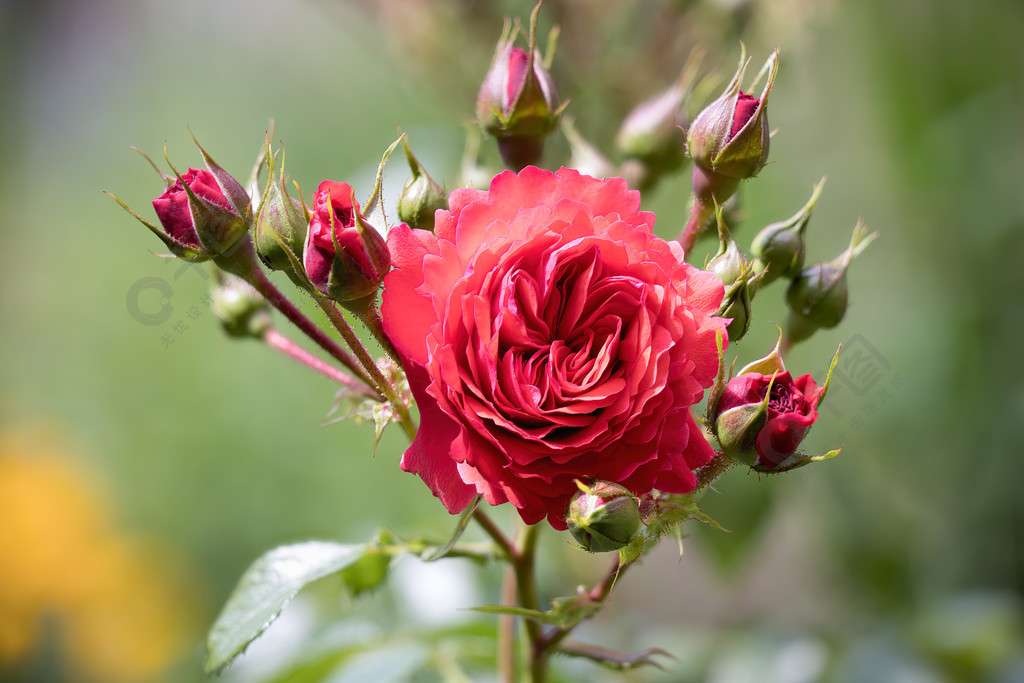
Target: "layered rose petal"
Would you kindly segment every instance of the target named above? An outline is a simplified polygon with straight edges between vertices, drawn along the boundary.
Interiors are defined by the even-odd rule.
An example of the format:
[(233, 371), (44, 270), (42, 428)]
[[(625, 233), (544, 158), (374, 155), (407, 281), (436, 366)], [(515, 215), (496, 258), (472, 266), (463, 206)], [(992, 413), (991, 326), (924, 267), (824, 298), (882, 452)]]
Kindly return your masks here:
[(654, 489), (685, 493), (696, 485), (692, 471), (714, 455), (688, 410), (714, 379), (717, 368), (716, 333), (725, 327), (714, 315), (724, 291), (719, 280), (684, 263), (679, 249), (652, 235), (654, 215), (639, 210), (640, 198), (620, 179), (600, 181), (567, 169), (553, 173), (530, 167), (517, 174), (506, 172), (494, 178), (489, 191), (457, 190), (450, 196), (450, 212), (438, 212), (434, 235), (400, 226), (389, 234), (388, 243), (396, 269), (386, 278), (382, 312), (386, 331), (413, 368), (410, 374), (421, 410), (422, 430), (402, 462), (403, 469), (418, 473), (453, 513), (470, 487), (493, 504), (511, 502), (529, 524), (547, 517), (555, 527), (564, 528), (564, 510), (578, 479), (614, 481), (639, 494)]

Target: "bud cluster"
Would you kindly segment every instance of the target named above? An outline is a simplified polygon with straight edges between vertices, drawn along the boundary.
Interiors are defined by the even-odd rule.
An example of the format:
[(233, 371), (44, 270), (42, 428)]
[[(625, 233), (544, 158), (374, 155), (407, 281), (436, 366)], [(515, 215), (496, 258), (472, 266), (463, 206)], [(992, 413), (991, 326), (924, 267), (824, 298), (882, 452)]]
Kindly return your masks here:
[[(504, 164), (515, 171), (543, 162), (548, 138), (560, 131), (567, 144), (546, 149), (569, 149), (573, 167), (595, 176), (621, 176), (645, 191), (691, 163), (689, 219), (678, 241), (665, 249), (683, 259), (701, 234), (715, 224), (720, 246), (703, 267), (721, 281), (706, 313), (720, 333), (719, 374), (711, 390), (706, 422), (715, 442), (699, 442), (709, 454), (672, 493), (707, 486), (721, 467), (735, 462), (762, 472), (781, 472), (833, 455), (809, 456), (798, 452), (827, 392), (832, 369), (821, 387), (807, 374), (794, 378), (786, 369), (781, 354), (819, 329), (833, 328), (845, 317), (849, 296), (846, 274), (851, 263), (875, 237), (858, 223), (848, 249), (832, 260), (807, 265), (807, 231), (825, 181), (818, 182), (806, 204), (790, 218), (761, 228), (745, 254), (733, 235), (739, 214), (739, 182), (757, 177), (768, 161), (771, 138), (767, 110), (779, 67), (779, 50), (773, 51), (751, 83), (744, 85), (749, 61), (743, 52), (735, 72), (717, 98), (719, 83), (699, 74), (703, 54), (694, 51), (674, 81), (630, 109), (607, 146), (619, 160), (612, 161), (583, 136), (559, 95), (552, 72), (555, 41), (551, 38), (543, 54), (537, 45), (538, 4), (527, 29), (506, 20), (488, 68), (480, 64), (481, 82), (475, 102), (475, 125), (464, 159), (462, 188), (489, 181), (496, 174), (486, 169), (484, 140), (491, 137)], [(411, 400), (398, 370), (386, 377), (345, 318), (355, 316), (391, 358), (388, 367), (401, 367), (411, 353), (400, 353), (387, 336), (377, 297), (394, 264), (402, 278), (411, 259), (423, 270), (447, 268), (456, 257), (442, 249), (422, 254), (416, 249), (450, 229), (449, 185), (435, 181), (414, 153), (405, 134), (384, 153), (374, 189), (364, 201), (347, 181), (323, 180), (306, 196), (283, 172), (283, 153), (271, 147), (269, 133), (253, 176), (245, 187), (199, 147), (204, 168), (160, 174), (164, 188), (152, 202), (156, 224), (118, 202), (157, 236), (176, 258), (209, 262), (221, 270), (212, 308), (229, 335), (261, 339), (343, 384), (346, 390), (374, 404), (358, 414), (372, 416), (379, 431), (392, 420), (401, 424), (423, 449), (409, 410)], [(578, 482), (579, 492), (559, 492), (554, 512), (580, 546), (591, 552), (621, 551), (641, 543), (658, 513), (641, 512), (641, 498), (627, 487), (632, 470), (619, 481)], [(739, 342), (752, 326), (755, 297), (776, 280), (789, 282), (784, 298), (790, 310), (786, 329), (774, 351), (726, 379), (724, 354), (728, 342)], [(413, 230), (420, 243), (390, 241), (381, 193), (383, 169), (400, 141), (410, 172), (396, 206), (401, 235)], [(342, 342), (329, 337), (272, 284), (263, 270), (280, 271), (324, 311)], [(276, 308), (331, 357), (332, 368), (291, 346), (271, 325), (270, 308)], [(434, 410), (440, 398), (425, 390), (419, 394), (421, 414)], [(460, 188), (452, 199), (453, 208), (471, 194)], [(567, 410), (567, 426), (586, 419)], [(460, 461), (452, 471), (472, 470), (472, 465)], [(712, 364), (702, 381), (704, 388), (711, 385)], [(487, 316), (486, 305), (465, 315)], [(602, 372), (586, 369), (579, 376)]]

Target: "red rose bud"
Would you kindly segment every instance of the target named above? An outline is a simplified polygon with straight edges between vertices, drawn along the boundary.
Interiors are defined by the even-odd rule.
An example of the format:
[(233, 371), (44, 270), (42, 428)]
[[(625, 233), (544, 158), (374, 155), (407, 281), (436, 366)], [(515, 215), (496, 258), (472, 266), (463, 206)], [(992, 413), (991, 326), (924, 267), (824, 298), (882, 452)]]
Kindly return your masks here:
[[(687, 133), (687, 151), (698, 166), (705, 170), (727, 178), (744, 179), (755, 176), (766, 163), (769, 150), (769, 131), (766, 109), (768, 98), (777, 73), (778, 55), (778, 49), (768, 59), (755, 81), (767, 74), (766, 84), (759, 98), (740, 91), (740, 87), (748, 61), (741, 56), (739, 68), (721, 96), (699, 113)], [(725, 197), (718, 196), (719, 202)]]
[(245, 281), (237, 277), (217, 270), (217, 280), (212, 292), (211, 310), (219, 321), (227, 334), (233, 337), (253, 337), (260, 338), (272, 324), (268, 302)]
[(247, 235), (251, 218), (249, 197), (242, 186), (200, 148), (207, 169), (190, 169), (182, 176), (172, 166), (173, 176), (161, 174), (167, 189), (151, 202), (162, 227), (156, 226), (131, 209), (117, 197), (111, 196), (127, 211), (159, 237), (175, 256), (189, 261), (198, 262), (227, 255)]
[(346, 183), (324, 181), (319, 186), (314, 196), (312, 213), (305, 245), (303, 262), (307, 276), (316, 289), (345, 306), (373, 295), (391, 267), (390, 255), (384, 238), (365, 222), (360, 212), (359, 205), (354, 199), (352, 188)]
[(310, 218), (301, 201), (289, 195), (283, 170), (275, 177), (273, 161), (272, 156), (268, 161), (269, 180), (256, 218), (255, 233), (255, 241), (257, 253), (264, 264), (271, 270), (283, 270), (293, 275), (296, 263), (301, 261)]
[(536, 26), (539, 3), (531, 18), (529, 44), (526, 50), (514, 45), (519, 28), (511, 29), (508, 22), (498, 43), (489, 69), (478, 93), (476, 107), (478, 125), (498, 139), (499, 150), (505, 163), (515, 170), (538, 162), (543, 152), (544, 138), (556, 129), (562, 108), (551, 74), (542, 66), (540, 55), (536, 47)]
[(815, 264), (804, 270), (791, 283), (787, 293), (787, 302), (791, 311), (787, 324), (787, 336), (790, 344), (809, 338), (818, 328), (832, 328), (839, 324), (846, 312), (848, 304), (848, 287), (846, 272), (853, 259), (858, 255), (877, 237), (877, 233), (868, 234), (866, 226), (859, 222), (853, 232), (849, 248), (836, 258), (828, 262)]
[(802, 209), (786, 221), (771, 224), (762, 229), (755, 237), (751, 245), (751, 252), (755, 257), (754, 268), (760, 275), (759, 286), (762, 287), (780, 277), (795, 278), (802, 272), (806, 252), (805, 239), (806, 230), (825, 181), (824, 178), (814, 186), (811, 197)]
[(637, 536), (641, 521), (638, 498), (626, 488), (609, 482), (599, 481), (591, 488), (577, 481), (580, 488), (573, 496), (568, 507), (566, 518), (567, 527), (575, 540), (588, 552), (606, 552), (618, 550), (628, 545)]
[(403, 145), (412, 175), (405, 185), (398, 202), (397, 211), (400, 220), (413, 228), (433, 231), (435, 210), (448, 210), (447, 193), (426, 172), (413, 153), (406, 139), (403, 136)]
[(818, 416), (817, 407), (824, 398), (838, 354), (833, 360), (824, 386), (820, 389), (809, 374), (795, 379), (785, 369), (776, 347), (772, 354), (747, 366), (727, 384), (716, 400), (712, 413), (714, 433), (725, 454), (735, 461), (763, 472), (781, 472), (835, 455), (837, 450), (823, 456), (808, 456), (797, 453), (797, 449)]

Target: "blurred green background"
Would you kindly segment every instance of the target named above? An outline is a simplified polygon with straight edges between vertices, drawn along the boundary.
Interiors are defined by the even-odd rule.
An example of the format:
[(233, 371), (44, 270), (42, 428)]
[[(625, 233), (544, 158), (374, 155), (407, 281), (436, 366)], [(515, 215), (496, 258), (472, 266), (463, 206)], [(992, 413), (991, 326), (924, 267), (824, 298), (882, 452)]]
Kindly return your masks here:
[[(162, 246), (104, 193), (112, 192), (145, 215), (162, 182), (130, 145), (183, 167), (200, 164), (186, 125), (224, 168), (246, 178), (271, 117), (287, 151), (287, 169), (308, 194), (323, 178), (350, 181), (365, 198), (380, 155), (402, 127), (435, 179), (455, 182), (475, 92), (506, 14), (527, 19), (530, 3), (195, 0), (1, 0), (0, 5), (0, 255), (0, 517), (0, 679), (15, 681), (200, 681), (203, 634), (246, 565), (272, 545), (311, 538), (362, 541), (384, 524), (404, 534), (447, 534), (452, 522), (417, 478), (397, 470), (403, 437), (390, 431), (373, 456), (371, 425), (321, 425), (334, 397), (330, 383), (252, 342), (227, 342), (205, 305), (207, 271), (150, 255)], [(821, 379), (839, 342), (850, 352), (806, 447), (813, 453), (844, 445), (840, 458), (778, 478), (731, 471), (704, 503), (731, 533), (691, 528), (682, 560), (666, 542), (618, 587), (611, 609), (587, 627), (586, 637), (610, 647), (663, 647), (674, 655), (663, 672), (630, 674), (631, 680), (798, 681), (1024, 681), (1024, 438), (1019, 341), (1024, 330), (1024, 125), (1024, 4), (1010, 0), (618, 2), (547, 0), (540, 28), (563, 27), (554, 74), (579, 130), (608, 155), (617, 124), (632, 105), (670, 83), (694, 44), (708, 48), (707, 67), (731, 73), (741, 38), (757, 63), (780, 44), (783, 62), (771, 101), (772, 163), (742, 189), (746, 221), (734, 230), (745, 245), (761, 225), (787, 217), (804, 203), (816, 179), (829, 177), (810, 230), (810, 258), (824, 260), (841, 252), (858, 217), (882, 235), (851, 269), (852, 306), (843, 325), (793, 349), (786, 365)], [(548, 533), (548, 599), (596, 578), (604, 563), (569, 548), (564, 537)], [(744, 362), (768, 351), (785, 316), (781, 284), (759, 296), (750, 336), (734, 347)], [(685, 220), (688, 173), (666, 179), (644, 199), (664, 237), (675, 236)], [(358, 618), (390, 629), (403, 621), (403, 598), (387, 593), (358, 600)], [(455, 575), (456, 588), (474, 584), (476, 602), (496, 602), (494, 570)], [(144, 317), (164, 305), (144, 278), (163, 281), (174, 314), (155, 324)], [(604, 675), (593, 665), (562, 664), (563, 680)], [(269, 669), (242, 668), (231, 680), (261, 680), (283, 660), (269, 655)], [(390, 203), (405, 177), (403, 161), (389, 167)]]

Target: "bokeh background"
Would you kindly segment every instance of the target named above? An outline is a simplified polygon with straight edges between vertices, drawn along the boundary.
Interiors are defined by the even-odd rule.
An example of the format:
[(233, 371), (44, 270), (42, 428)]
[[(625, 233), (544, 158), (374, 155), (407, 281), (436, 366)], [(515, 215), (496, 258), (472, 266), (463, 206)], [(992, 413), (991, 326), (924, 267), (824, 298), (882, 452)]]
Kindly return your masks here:
[[(370, 424), (322, 424), (334, 397), (330, 383), (252, 342), (228, 342), (205, 305), (209, 273), (152, 255), (161, 245), (102, 192), (111, 191), (146, 215), (161, 181), (130, 145), (183, 167), (200, 163), (186, 125), (225, 168), (245, 179), (272, 117), (287, 151), (287, 169), (307, 192), (323, 179), (347, 180), (365, 197), (380, 155), (402, 127), (434, 177), (454, 184), (477, 87), (506, 14), (527, 19), (529, 2), (300, 0), (1, 0), (0, 5), (0, 619), (0, 681), (202, 681), (202, 636), (246, 565), (272, 545), (314, 538), (359, 542), (384, 524), (401, 534), (446, 536), (452, 523), (419, 480), (396, 469), (403, 438), (389, 431), (374, 456)], [(837, 459), (777, 478), (730, 471), (703, 502), (731, 534), (693, 525), (683, 554), (666, 542), (620, 584), (610, 609), (584, 630), (591, 641), (623, 649), (659, 646), (673, 654), (665, 669), (622, 676), (637, 681), (1024, 681), (1024, 398), (1019, 342), (1024, 332), (1024, 48), (1024, 5), (1012, 0), (784, 0), (651, 1), (546, 0), (540, 28), (563, 27), (554, 74), (579, 131), (609, 156), (614, 130), (631, 106), (669, 84), (695, 44), (707, 48), (706, 67), (731, 73), (742, 39), (757, 63), (779, 44), (783, 60), (770, 105), (773, 163), (742, 189), (745, 219), (734, 231), (745, 245), (760, 226), (793, 214), (822, 175), (829, 179), (810, 228), (810, 258), (824, 260), (841, 252), (858, 217), (882, 234), (849, 273), (853, 301), (845, 323), (792, 350), (789, 369), (821, 378), (838, 343), (849, 353), (806, 446), (811, 452), (846, 447)], [(452, 642), (414, 636), (433, 622), (473, 636), (457, 657), (474, 680), (485, 680), (491, 623), (454, 607), (496, 601), (496, 573), (445, 561), (431, 568), (404, 562), (390, 588), (351, 601), (326, 585), (292, 606), (227, 680), (443, 680)], [(603, 561), (569, 548), (565, 535), (545, 539), (545, 597), (568, 594), (603, 571)], [(750, 336), (734, 347), (744, 362), (768, 350), (785, 316), (781, 284), (759, 296)], [(667, 238), (685, 221), (688, 173), (668, 178), (643, 198)], [(309, 658), (310, 643), (384, 648), (384, 657)], [(604, 672), (591, 665), (560, 662), (560, 680), (603, 680)], [(399, 158), (388, 169), (392, 203), (407, 171)], [(299, 661), (320, 663), (290, 675)], [(553, 143), (550, 163), (566, 150)]]

